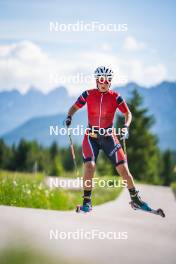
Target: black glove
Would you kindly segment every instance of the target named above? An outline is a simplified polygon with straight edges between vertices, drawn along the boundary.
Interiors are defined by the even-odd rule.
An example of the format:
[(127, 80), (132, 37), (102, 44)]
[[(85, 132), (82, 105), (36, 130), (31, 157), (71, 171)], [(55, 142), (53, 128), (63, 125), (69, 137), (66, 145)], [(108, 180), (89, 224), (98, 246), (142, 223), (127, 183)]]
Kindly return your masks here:
[(124, 139), (128, 139), (129, 137), (129, 127), (125, 125), (124, 126), (121, 130), (121, 140)]
[(67, 116), (67, 117), (65, 121), (66, 126), (69, 127), (70, 126), (72, 121), (72, 117), (71, 116)]

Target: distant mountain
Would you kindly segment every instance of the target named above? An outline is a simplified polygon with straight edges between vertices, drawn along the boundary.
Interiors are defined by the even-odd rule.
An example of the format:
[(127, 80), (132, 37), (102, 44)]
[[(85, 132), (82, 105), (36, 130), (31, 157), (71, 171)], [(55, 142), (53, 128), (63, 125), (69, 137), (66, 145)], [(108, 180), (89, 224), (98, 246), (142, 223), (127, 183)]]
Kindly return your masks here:
[(176, 82), (167, 82), (165, 81), (158, 85), (150, 88), (146, 88), (138, 86), (134, 83), (130, 83), (126, 86), (118, 88), (116, 88), (124, 98), (129, 98), (132, 90), (137, 89), (140, 94), (141, 94), (143, 98), (143, 102), (144, 106), (148, 108), (149, 113), (153, 115), (155, 119), (155, 123), (152, 129), (153, 132), (158, 135), (159, 140), (159, 144), (162, 149), (170, 148), (172, 149), (176, 149)]
[[(65, 114), (61, 113), (63, 114), (58, 114), (56, 115), (39, 117), (33, 118), (18, 127), (10, 132), (2, 136), (6, 143), (10, 145), (14, 143), (18, 144), (19, 140), (23, 138), (30, 141), (35, 139), (36, 140), (41, 144), (47, 146), (51, 145), (53, 141), (57, 142), (59, 146), (68, 146), (69, 143), (68, 134), (64, 135), (65, 132), (62, 129), (60, 133), (59, 134), (59, 129), (64, 127), (63, 122), (65, 118)], [(81, 119), (82, 121), (81, 125), (83, 125), (85, 129), (87, 122), (87, 116), (86, 112), (81, 110), (75, 116), (73, 123), (73, 127), (75, 127), (79, 124)], [(76, 136), (76, 135), (73, 137), (74, 143), (81, 144), (81, 139), (82, 141), (83, 136)], [(55, 135), (54, 131), (58, 132), (58, 135)], [(52, 127), (51, 130), (52, 133), (50, 135), (50, 127)]]
[(24, 95), (15, 90), (3, 92), (0, 93), (0, 135), (1, 135), (13, 129), (31, 118), (39, 116), (50, 115), (59, 113), (64, 112), (68, 109), (69, 105), (73, 102), (74, 98), (70, 96), (67, 91), (65, 87), (59, 87), (47, 94), (44, 94), (38, 90), (34, 88), (31, 89)]
[[(68, 142), (68, 138), (63, 136), (49, 136), (49, 125), (55, 125), (62, 126), (62, 123), (65, 117), (65, 113), (70, 105), (74, 102), (75, 98), (69, 96), (65, 88), (58, 88), (46, 95), (45, 95), (40, 92), (33, 89), (29, 91), (25, 96), (16, 91), (0, 93), (0, 111), (1, 131), (5, 130), (2, 124), (5, 124), (7, 133), (3, 133), (2, 137), (4, 138), (7, 143), (11, 144), (15, 142), (17, 143), (21, 138), (25, 138), (29, 140), (35, 139), (44, 145), (49, 145), (54, 140), (58, 142), (60, 146), (65, 146)], [(176, 121), (175, 123), (176, 117), (175, 105), (176, 99), (176, 82), (163, 82), (160, 84), (150, 88), (141, 87), (134, 83), (130, 83), (123, 87), (115, 87), (114, 89), (118, 91), (127, 101), (130, 96), (132, 90), (137, 89), (142, 96), (144, 101), (144, 105), (148, 108), (150, 114), (154, 115), (156, 122), (152, 130), (158, 135), (159, 141), (159, 146), (163, 149), (169, 148), (176, 150)], [(81, 123), (85, 127), (87, 123), (87, 116), (84, 108), (76, 114), (74, 118), (74, 125)], [(74, 141), (80, 145), (82, 137), (75, 136)]]

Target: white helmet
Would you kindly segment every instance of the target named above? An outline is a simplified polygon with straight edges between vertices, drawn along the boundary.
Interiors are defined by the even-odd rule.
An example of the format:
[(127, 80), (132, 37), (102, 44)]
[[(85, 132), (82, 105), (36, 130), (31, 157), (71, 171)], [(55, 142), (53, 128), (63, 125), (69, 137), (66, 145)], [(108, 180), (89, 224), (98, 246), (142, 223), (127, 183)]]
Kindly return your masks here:
[(113, 71), (110, 69), (104, 66), (101, 66), (97, 68), (94, 73), (95, 78), (98, 79), (101, 77), (105, 77), (106, 78), (110, 81), (112, 80), (113, 76)]

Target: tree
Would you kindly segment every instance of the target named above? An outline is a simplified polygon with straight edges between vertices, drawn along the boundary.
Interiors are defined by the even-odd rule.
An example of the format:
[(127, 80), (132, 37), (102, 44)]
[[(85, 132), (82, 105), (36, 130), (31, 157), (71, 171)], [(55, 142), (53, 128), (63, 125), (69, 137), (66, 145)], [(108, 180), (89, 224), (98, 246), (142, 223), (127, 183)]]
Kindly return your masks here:
[[(61, 153), (62, 162), (63, 166), (66, 171), (73, 171), (74, 169), (74, 164), (71, 152), (70, 147), (66, 148), (61, 149), (60, 153)], [(74, 145), (74, 149), (75, 153), (77, 166), (79, 167), (81, 166), (83, 161), (82, 160), (82, 152), (81, 147), (80, 147), (76, 145)]]
[[(129, 132), (130, 136), (126, 143), (127, 144), (128, 160), (130, 170), (135, 179), (142, 180), (146, 182), (152, 183), (156, 184), (161, 182), (160, 175), (159, 177), (160, 171), (159, 158), (160, 154), (159, 150), (157, 146), (157, 137), (151, 132), (151, 128), (154, 123), (154, 119), (152, 115), (148, 115), (148, 109), (142, 107), (142, 98), (136, 90), (132, 91), (132, 96), (128, 103), (129, 108), (132, 113), (133, 119), (130, 128)], [(119, 127), (119, 122), (122, 128), (125, 120), (120, 117), (116, 125), (116, 128)]]
[(27, 169), (26, 166), (26, 162), (28, 157), (28, 153), (30, 149), (30, 145), (29, 142), (28, 142), (23, 139), (19, 142), (19, 143), (17, 147), (15, 148), (14, 159), (15, 163), (14, 161), (15, 169), (17, 168), (20, 171), (25, 171)]
[[(107, 176), (113, 174), (114, 174), (114, 172), (113, 167), (114, 167), (110, 161), (107, 157), (104, 152), (100, 151), (97, 161), (96, 167), (97, 171), (100, 176)], [(116, 175), (116, 172), (115, 173)]]
[(163, 167), (161, 175), (163, 181), (163, 185), (168, 186), (170, 185), (172, 181), (176, 180), (175, 167), (174, 156), (171, 150), (166, 150), (163, 154), (162, 159), (162, 163)]
[(53, 142), (50, 148), (49, 148), (51, 159), (53, 159), (53, 161), (58, 154), (59, 152), (58, 146), (56, 142)]
[(63, 165), (62, 164), (61, 157), (62, 156), (58, 155), (54, 158), (54, 161), (52, 173), (53, 176), (61, 176), (63, 172)]
[(10, 148), (10, 147), (7, 146), (3, 140), (4, 139), (0, 139), (0, 168), (3, 169), (7, 169), (9, 165), (9, 161), (10, 161), (12, 156), (12, 152)]

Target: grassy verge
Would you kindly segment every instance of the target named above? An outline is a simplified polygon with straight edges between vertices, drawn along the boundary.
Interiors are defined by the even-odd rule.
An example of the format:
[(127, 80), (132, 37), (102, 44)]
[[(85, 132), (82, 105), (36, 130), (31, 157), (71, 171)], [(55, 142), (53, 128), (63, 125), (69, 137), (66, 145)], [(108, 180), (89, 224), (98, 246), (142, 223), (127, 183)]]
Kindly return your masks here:
[(171, 187), (173, 191), (176, 199), (176, 181), (172, 183), (171, 186)]
[(12, 264), (10, 263), (18, 264), (22, 264), (39, 263), (47, 264), (50, 263), (54, 264), (57, 262), (52, 261), (51, 262), (49, 258), (44, 257), (38, 253), (29, 251), (25, 249), (19, 248), (10, 248), (6, 249), (1, 252), (0, 253), (0, 262), (3, 264)]
[[(8, 205), (21, 207), (38, 208), (48, 209), (55, 210), (70, 210), (75, 208), (75, 205), (82, 202), (82, 190), (65, 190), (56, 188), (54, 189), (50, 189), (44, 185), (44, 175), (40, 174), (20, 173), (16, 172), (0, 171), (0, 205)], [(114, 199), (119, 195), (122, 189), (121, 187), (114, 187), (113, 184), (114, 179), (117, 180), (117, 178), (113, 177), (101, 177), (101, 181), (103, 179), (106, 181), (111, 179), (112, 183), (112, 188), (107, 187), (107, 186), (103, 188), (99, 187), (95, 187), (93, 193), (93, 204), (96, 205), (101, 204)]]
[[(53, 256), (46, 255), (46, 254), (30, 248), (18, 247), (10, 246), (12, 247), (6, 248), (0, 251), (0, 263), (3, 264), (29, 264), (33, 263), (34, 264), (39, 263), (46, 264), (50, 263), (51, 264), (56, 264), (58, 263), (58, 259), (57, 262), (53, 257)], [(61, 259), (59, 259), (59, 263), (62, 264), (68, 264), (68, 262), (66, 262)]]

